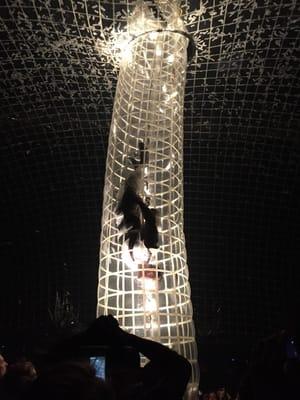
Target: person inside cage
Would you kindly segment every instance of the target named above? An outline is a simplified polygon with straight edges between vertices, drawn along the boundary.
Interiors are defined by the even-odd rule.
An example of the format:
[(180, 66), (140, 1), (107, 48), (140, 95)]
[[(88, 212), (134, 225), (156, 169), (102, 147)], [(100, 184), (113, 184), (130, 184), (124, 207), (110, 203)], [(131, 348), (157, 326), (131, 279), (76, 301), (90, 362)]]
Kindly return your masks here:
[(159, 240), (157, 225), (158, 225), (158, 211), (149, 207), (150, 198), (147, 198), (145, 203), (141, 196), (144, 185), (144, 179), (143, 179), (145, 164), (148, 158), (148, 154), (142, 141), (138, 143), (139, 151), (139, 159), (133, 158), (129, 158), (135, 170), (129, 174), (125, 182), (116, 211), (116, 215), (122, 215), (122, 219), (117, 228), (121, 231), (125, 231), (125, 241), (129, 251), (130, 256), (133, 262), (138, 262), (135, 257), (135, 253), (134, 249), (143, 247), (147, 249), (148, 256), (144, 257), (144, 261), (149, 263), (152, 254), (150, 249), (157, 249)]

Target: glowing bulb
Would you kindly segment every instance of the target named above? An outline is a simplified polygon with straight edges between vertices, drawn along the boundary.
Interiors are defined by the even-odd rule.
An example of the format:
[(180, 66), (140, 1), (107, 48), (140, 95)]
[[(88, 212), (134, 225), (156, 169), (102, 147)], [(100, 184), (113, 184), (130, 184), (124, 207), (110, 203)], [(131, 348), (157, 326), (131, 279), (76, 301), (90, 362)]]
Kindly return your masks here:
[(121, 53), (121, 58), (122, 62), (123, 62), (127, 63), (132, 61), (132, 47), (131, 43), (126, 43), (128, 42), (121, 44), (120, 43)]
[(172, 53), (171, 55), (167, 57), (167, 61), (170, 63), (173, 63), (175, 59), (174, 55)]
[(166, 167), (165, 169), (168, 171), (169, 169), (170, 171), (171, 163), (172, 162), (169, 162)]
[(150, 32), (149, 36), (151, 40), (156, 40), (158, 35), (158, 33), (156, 32)]
[(132, 252), (134, 261), (138, 264), (142, 264), (147, 261), (148, 261), (149, 257), (149, 251), (142, 242), (139, 245), (134, 247)]
[(156, 49), (156, 54), (157, 56), (161, 56), (162, 54), (162, 50), (158, 45)]
[(152, 291), (156, 289), (156, 280), (149, 278), (144, 278), (143, 281), (143, 286), (146, 291)]
[(167, 91), (167, 87), (165, 83), (162, 87), (163, 92), (166, 93)]
[(147, 297), (145, 303), (145, 311), (151, 313), (157, 311), (157, 303), (155, 299), (151, 296), (152, 297)]

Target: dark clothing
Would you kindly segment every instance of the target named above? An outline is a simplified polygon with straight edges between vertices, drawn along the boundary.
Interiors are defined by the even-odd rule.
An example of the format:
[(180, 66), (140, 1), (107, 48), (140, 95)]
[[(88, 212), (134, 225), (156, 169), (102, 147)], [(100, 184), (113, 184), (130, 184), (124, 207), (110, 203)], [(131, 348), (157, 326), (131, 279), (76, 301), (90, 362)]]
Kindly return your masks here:
[[(103, 346), (110, 346), (114, 355), (117, 359), (111, 361), (109, 368), (108, 375), (111, 379), (113, 389), (115, 390), (116, 400), (180, 400), (183, 396), (191, 374), (191, 365), (186, 359), (162, 344), (127, 333), (119, 328), (115, 319), (111, 316), (98, 318), (93, 326), (85, 332), (72, 338), (68, 343), (64, 343), (56, 349), (61, 354), (62, 349), (67, 349), (74, 354), (77, 347), (94, 345)], [(145, 356), (149, 361), (144, 368), (137, 367), (136, 358), (129, 360), (127, 356), (122, 357), (122, 351), (115, 350), (118, 346), (122, 346), (133, 349), (136, 352)], [(111, 326), (107, 328), (105, 324), (106, 319), (110, 322)], [(121, 375), (123, 370), (125, 377)]]
[(285, 330), (260, 342), (255, 351), (253, 357), (252, 364), (245, 378), (242, 383), (240, 390), (240, 400), (265, 400), (267, 399), (280, 400), (294, 398), (298, 390), (300, 374), (300, 365), (299, 352), (296, 339), (292, 339)]
[(157, 211), (148, 207), (143, 201), (141, 197), (135, 193), (133, 189), (128, 184), (125, 187), (124, 193), (116, 211), (117, 215), (123, 213), (123, 217), (122, 221), (118, 227), (120, 230), (124, 228), (126, 229), (125, 239), (129, 241), (128, 247), (131, 251), (134, 246), (138, 244), (139, 240), (142, 240), (146, 248), (158, 248), (158, 232), (156, 224), (156, 215)]
[(131, 346), (150, 360), (142, 370), (141, 379), (137, 382), (129, 386), (127, 393), (122, 397), (116, 399), (118, 400), (135, 400), (139, 399), (144, 400), (180, 400), (183, 396), (191, 374), (191, 365), (187, 360), (175, 352), (159, 343), (128, 334), (124, 332), (123, 339), (124, 344)]

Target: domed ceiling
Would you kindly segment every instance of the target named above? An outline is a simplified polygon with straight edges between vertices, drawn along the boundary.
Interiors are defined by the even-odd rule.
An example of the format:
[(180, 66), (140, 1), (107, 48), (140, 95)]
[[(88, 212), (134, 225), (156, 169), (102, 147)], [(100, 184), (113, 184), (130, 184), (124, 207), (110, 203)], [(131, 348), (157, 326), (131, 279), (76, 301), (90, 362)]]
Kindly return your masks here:
[[(186, 1), (182, 2), (182, 12), (188, 30), (195, 42), (195, 53), (188, 66), (185, 102), (184, 148), (185, 228), (196, 327), (199, 336), (252, 338), (267, 334), (277, 327), (282, 309), (299, 294), (298, 246), (299, 216), (299, 57), (299, 18), (300, 4), (295, 0), (218, 0)], [(41, 329), (49, 323), (49, 309), (53, 309), (56, 292), (69, 291), (81, 322), (89, 322), (95, 315), (101, 209), (107, 142), (118, 73), (119, 44), (126, 27), (127, 16), (132, 12), (135, 1), (97, 0), (6, 0), (0, 7), (1, 23), (1, 133), (0, 137), (1, 165), (1, 234), (0, 243), (1, 265), (0, 322), (7, 329)], [(147, 2), (159, 18), (154, 2)]]

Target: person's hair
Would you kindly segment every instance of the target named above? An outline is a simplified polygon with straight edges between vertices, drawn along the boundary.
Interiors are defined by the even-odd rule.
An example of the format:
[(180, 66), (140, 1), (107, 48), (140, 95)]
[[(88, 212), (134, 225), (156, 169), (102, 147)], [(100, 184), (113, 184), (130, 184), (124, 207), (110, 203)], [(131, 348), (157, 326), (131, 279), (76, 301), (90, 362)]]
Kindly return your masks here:
[(112, 392), (106, 383), (95, 376), (94, 370), (87, 365), (81, 363), (71, 362), (65, 362), (54, 366), (41, 374), (32, 385), (32, 386), (27, 395), (27, 400), (102, 400), (112, 400)]

